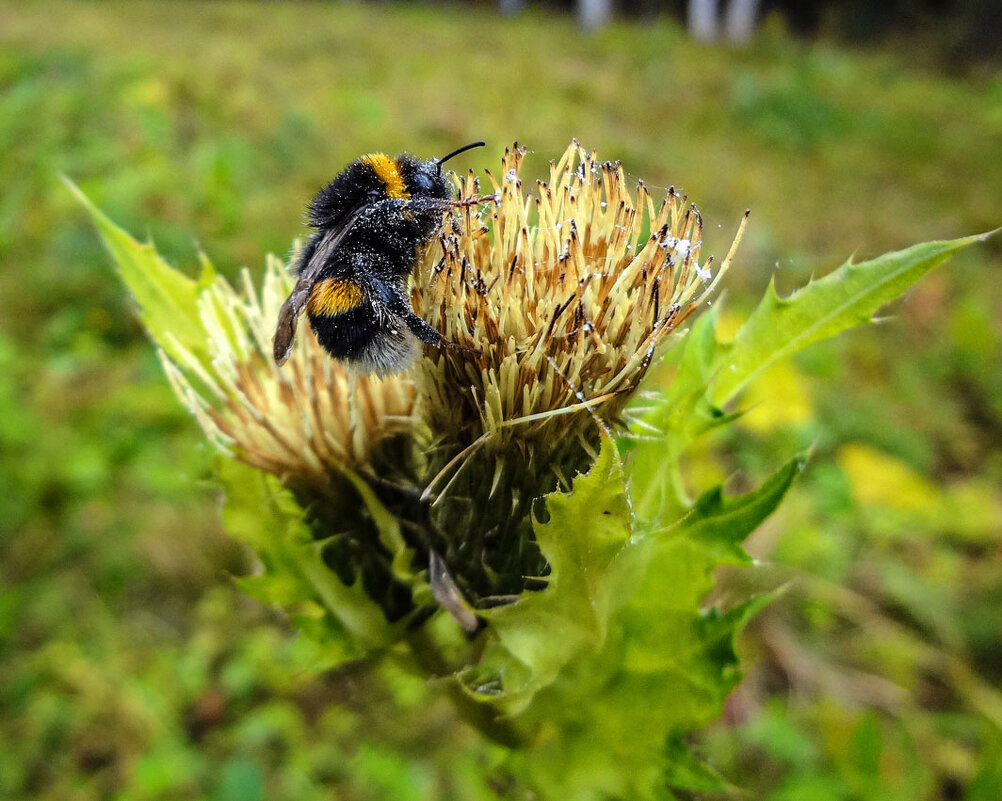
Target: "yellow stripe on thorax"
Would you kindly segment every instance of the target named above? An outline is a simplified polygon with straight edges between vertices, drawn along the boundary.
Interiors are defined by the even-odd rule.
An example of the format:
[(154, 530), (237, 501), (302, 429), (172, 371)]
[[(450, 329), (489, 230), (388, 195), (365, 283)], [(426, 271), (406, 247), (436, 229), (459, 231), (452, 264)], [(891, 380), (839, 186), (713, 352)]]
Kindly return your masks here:
[(355, 282), (349, 279), (341, 278), (330, 278), (318, 282), (312, 289), (306, 308), (307, 312), (311, 315), (320, 316), (330, 316), (348, 311), (357, 306), (364, 300), (364, 293), (361, 287)]
[(380, 180), (384, 183), (388, 197), (398, 199), (406, 199), (410, 198), (396, 161), (385, 154), (379, 153), (374, 153), (362, 157), (362, 162), (370, 166)]

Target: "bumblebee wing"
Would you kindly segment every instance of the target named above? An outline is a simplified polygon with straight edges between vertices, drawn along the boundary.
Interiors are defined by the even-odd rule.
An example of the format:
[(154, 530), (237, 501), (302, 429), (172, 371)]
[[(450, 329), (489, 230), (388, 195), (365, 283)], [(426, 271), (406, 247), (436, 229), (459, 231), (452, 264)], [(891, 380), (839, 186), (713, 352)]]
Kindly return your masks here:
[(298, 279), (290, 295), (280, 309), (273, 344), (273, 357), (277, 365), (282, 366), (291, 355), (298, 319), (307, 305), (310, 295), (322, 269), (334, 253), (349, 231), (354, 223), (362, 214), (367, 206), (359, 206), (347, 215), (339, 225), (326, 231), (313, 248), (304, 252), (304, 262), (299, 271)]

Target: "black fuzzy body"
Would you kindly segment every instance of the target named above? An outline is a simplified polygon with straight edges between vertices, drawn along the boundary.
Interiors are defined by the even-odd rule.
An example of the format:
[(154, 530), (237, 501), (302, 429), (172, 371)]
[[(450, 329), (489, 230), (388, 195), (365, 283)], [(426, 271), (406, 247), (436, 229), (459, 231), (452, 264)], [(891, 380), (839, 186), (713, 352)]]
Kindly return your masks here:
[[(297, 271), (302, 278), (307, 271), (314, 272), (311, 294), (330, 279), (352, 282), (352, 298), (362, 297), (345, 308), (312, 300), (305, 305), (310, 324), (320, 344), (333, 357), (353, 364), (363, 371), (383, 373), (406, 368), (419, 352), (418, 340), (431, 344), (441, 344), (441, 335), (409, 307), (407, 280), (422, 250), (439, 229), (451, 194), (435, 160), (423, 162), (406, 153), (393, 159), (379, 154), (356, 159), (313, 198), (308, 211), (309, 224), (316, 229), (298, 260)], [(328, 246), (334, 234), (338, 236), (336, 248)]]

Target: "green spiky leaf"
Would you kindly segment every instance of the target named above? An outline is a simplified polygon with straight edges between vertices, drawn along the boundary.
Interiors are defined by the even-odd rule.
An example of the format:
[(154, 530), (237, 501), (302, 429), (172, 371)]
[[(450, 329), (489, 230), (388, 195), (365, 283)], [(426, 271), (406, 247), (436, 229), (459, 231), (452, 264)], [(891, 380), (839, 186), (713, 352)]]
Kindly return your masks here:
[(599, 649), (604, 641), (611, 604), (607, 579), (611, 564), (630, 538), (630, 516), (620, 461), (613, 442), (606, 438), (597, 461), (589, 473), (576, 479), (571, 493), (554, 493), (547, 498), (548, 521), (535, 526), (537, 540), (552, 569), (545, 592), (527, 592), (515, 603), (499, 607), (484, 613), (490, 624), (491, 646), (484, 663), (505, 677), (502, 694), (496, 699), (509, 713), (524, 707), (537, 691), (554, 681), (566, 665), (583, 653)]
[(806, 462), (806, 457), (797, 457), (771, 476), (758, 490), (739, 497), (729, 498), (724, 496), (722, 486), (715, 487), (702, 495), (696, 502), (691, 512), (671, 534), (688, 536), (704, 545), (718, 563), (730, 562), (747, 565), (750, 561), (741, 544), (776, 508), (798, 473), (802, 471)]
[(325, 609), (328, 628), (345, 640), (344, 650), (354, 658), (391, 647), (406, 631), (406, 620), (391, 624), (387, 622), (381, 608), (366, 594), (359, 580), (349, 587), (322, 561), (320, 545), (312, 537), (292, 494), (275, 478), (233, 460), (220, 457), (217, 462), (217, 473), (227, 496), (223, 516), (225, 528), (232, 536), (254, 549), (263, 566), (263, 574), (238, 580), (242, 588), (260, 599), (287, 607), (303, 601), (316, 601)]
[(192, 355), (203, 365), (209, 362), (206, 331), (199, 315), (198, 298), (203, 288), (214, 279), (215, 274), (207, 260), (203, 260), (200, 280), (192, 279), (169, 265), (157, 252), (153, 243), (139, 243), (103, 213), (70, 181), (66, 180), (67, 185), (88, 212), (97, 231), (112, 257), (121, 277), (139, 306), (139, 317), (152, 338), (171, 358), (183, 363)]
[(690, 503), (679, 468), (683, 452), (696, 437), (735, 419), (739, 413), (726, 414), (721, 407), (747, 385), (779, 360), (789, 357), (805, 347), (872, 319), (877, 311), (958, 250), (987, 238), (991, 233), (957, 239), (920, 244), (858, 264), (847, 263), (826, 276), (781, 299), (771, 284), (762, 300), (731, 342), (719, 343), (714, 336), (714, 313), (704, 314), (676, 349), (674, 378), (660, 403), (643, 417), (644, 441), (631, 448), (630, 487), (641, 529), (665, 526), (681, 516)]
[[(526, 730), (548, 732), (546, 737), (536, 742), (519, 768), (530, 774), (536, 786), (548, 789), (553, 797), (663, 799), (667, 780), (682, 786), (710, 786), (712, 773), (687, 756), (682, 760), (669, 746), (680, 744), (680, 735), (707, 724), (717, 716), (728, 693), (740, 678), (735, 640), (749, 618), (771, 599), (760, 595), (724, 611), (702, 608), (713, 583), (713, 571), (720, 563), (746, 561), (740, 542), (776, 508), (804, 462), (795, 458), (752, 492), (738, 497), (725, 497), (719, 489), (705, 494), (678, 526), (648, 537), (631, 539), (591, 578), (616, 602), (609, 604), (604, 637), (581, 649), (561, 668), (559, 679), (548, 683), (513, 719)], [(587, 504), (588, 496), (570, 496), (565, 502)], [(561, 640), (560, 629), (550, 629), (550, 640)], [(666, 747), (671, 758), (665, 766)]]
[(677, 347), (677, 368), (674, 378), (660, 403), (644, 417), (645, 439), (630, 446), (630, 493), (639, 524), (643, 528), (656, 528), (676, 520), (684, 514), (689, 505), (679, 468), (683, 449), (695, 435), (729, 419), (710, 404), (707, 397), (707, 387), (712, 379), (717, 346), (714, 330), (716, 318), (711, 310), (699, 318), (685, 338)]
[(722, 405), (777, 361), (792, 355), (808, 345), (832, 337), (846, 329), (869, 321), (880, 308), (900, 295), (926, 273), (963, 248), (986, 239), (990, 233), (957, 239), (923, 243), (858, 264), (848, 262), (828, 275), (816, 280), (785, 298), (779, 298), (772, 283), (759, 305), (730, 342), (718, 346), (714, 362), (715, 374), (711, 396), (716, 405)]

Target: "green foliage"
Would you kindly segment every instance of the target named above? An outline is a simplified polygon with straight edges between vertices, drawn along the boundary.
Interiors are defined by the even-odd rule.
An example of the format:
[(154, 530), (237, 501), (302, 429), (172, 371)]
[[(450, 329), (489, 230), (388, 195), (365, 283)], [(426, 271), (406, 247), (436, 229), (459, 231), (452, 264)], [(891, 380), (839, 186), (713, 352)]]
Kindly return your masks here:
[(631, 524), (622, 471), (613, 443), (607, 440), (595, 465), (587, 476), (578, 478), (570, 495), (552, 494), (547, 502), (548, 522), (534, 526), (536, 538), (551, 570), (545, 591), (529, 593), (517, 602), (486, 611), (492, 637), (487, 652), (477, 672), (477, 683), (484, 681), (483, 667), (500, 687), (500, 693), (490, 701), (508, 716), (522, 712), (539, 690), (552, 684), (572, 661), (580, 661), (585, 655), (601, 649), (606, 640), (610, 616), (626, 587), (620, 586), (621, 557), (630, 537)]
[(883, 306), (956, 251), (985, 239), (987, 235), (918, 245), (859, 264), (848, 263), (783, 299), (777, 295), (773, 284), (731, 341), (721, 344), (715, 339), (713, 314), (705, 314), (679, 346), (675, 361), (677, 368), (663, 404), (645, 415), (645, 425), (664, 434), (647, 440), (634, 449), (634, 458), (641, 468), (632, 483), (639, 517), (646, 525), (657, 526), (681, 513), (688, 503), (679, 468), (683, 452), (693, 439), (738, 418), (719, 409), (778, 361), (791, 356), (808, 345), (833, 336), (850, 327), (866, 322)]
[[(0, 795), (14, 799), (202, 799), (261, 786), (267, 799), (518, 797), (522, 788), (423, 681), (400, 669), (353, 667), (322, 675), (332, 656), (220, 581), (249, 571), (241, 551), (220, 534), (211, 459), (175, 401), (96, 239), (57, 177), (66, 173), (115, 218), (184, 265), (196, 265), (200, 240), (224, 273), (285, 247), (299, 231), (303, 201), (346, 160), (376, 147), (430, 154), (482, 135), (497, 149), (516, 136), (546, 154), (576, 133), (654, 184), (676, 183), (699, 199), (706, 219), (724, 223), (752, 204), (755, 222), (730, 276), (726, 308), (700, 318), (671, 359), (696, 355), (699, 330), (712, 353), (714, 333), (752, 307), (775, 264), (780, 295), (854, 248), (865, 257), (912, 242), (998, 226), (1002, 84), (992, 74), (960, 80), (915, 67), (913, 43), (860, 54), (767, 34), (745, 51), (695, 47), (671, 24), (618, 25), (585, 40), (560, 19), (498, 20), (485, 9), (457, 15), (422, 8), (362, 5), (196, 5), (184, 16), (156, 3), (0, 3), (0, 312), (0, 582)], [(732, 597), (792, 580), (789, 590), (752, 621), (742, 649), (755, 654), (750, 677), (732, 693), (725, 718), (697, 738), (698, 752), (750, 798), (913, 797), (993, 801), (1002, 794), (1000, 725), (991, 718), (1002, 616), (999, 427), (1002, 420), (1002, 336), (996, 238), (921, 283), (885, 324), (807, 351), (743, 389), (743, 418), (689, 445), (684, 470), (650, 495), (645, 518), (670, 522), (676, 487), (706, 488), (727, 479), (743, 491), (791, 454), (813, 445), (812, 464), (776, 515), (745, 545), (762, 565), (757, 586), (732, 569), (718, 572), (718, 590)], [(697, 794), (725, 791), (672, 740), (673, 783)], [(676, 463), (663, 449), (635, 450), (623, 456), (635, 509), (642, 461)], [(904, 472), (935, 488), (924, 504), (904, 508), (893, 499), (915, 494)], [(696, 381), (686, 396), (708, 425), (720, 420)], [(400, 45), (418, 38), (436, 43), (436, 60)], [(298, 624), (325, 619), (325, 610), (299, 605)], [(723, 237), (708, 225), (706, 249), (720, 251)], [(790, 414), (792, 387), (807, 416)], [(867, 442), (867, 459), (844, 448)], [(623, 103), (623, 86), (645, 102)], [(865, 754), (879, 742), (879, 765)]]
[[(712, 721), (740, 677), (734, 639), (764, 600), (753, 596), (725, 610), (703, 604), (713, 587), (713, 572), (723, 564), (751, 565), (740, 543), (774, 511), (804, 463), (795, 459), (752, 493), (727, 499), (720, 485), (677, 509), (657, 497), (665, 476), (680, 475), (678, 465), (664, 463), (666, 453), (679, 460), (686, 444), (702, 433), (734, 418), (717, 411), (711, 399), (726, 399), (779, 358), (869, 318), (876, 309), (954, 251), (980, 238), (919, 246), (856, 266), (849, 264), (782, 301), (772, 289), (729, 344), (717, 344), (710, 316), (695, 328), (678, 361), (676, 380), (659, 407), (647, 414), (648, 427), (661, 422), (665, 430), (634, 447), (629, 480), (638, 500), (633, 508), (616, 444), (605, 436), (597, 461), (568, 491), (546, 496), (546, 519), (533, 525), (536, 541), (548, 565), (547, 586), (481, 613), (487, 627), (476, 635), (474, 648), (452, 653), (451, 664), (442, 664), (443, 629), (405, 619), (391, 625), (357, 578), (346, 584), (320, 557), (324, 541), (315, 542), (292, 495), (277, 480), (224, 458), (218, 469), (227, 497), (224, 524), (259, 555), (265, 572), (240, 583), (260, 600), (288, 608), (305, 632), (325, 643), (332, 663), (383, 656), (399, 642), (411, 647), (405, 661), (454, 687), (459, 712), (509, 750), (506, 762), (513, 774), (546, 798), (570, 792), (574, 798), (661, 798), (668, 780), (704, 790), (711, 774), (679, 751), (680, 738)], [(167, 347), (174, 339), (168, 322), (174, 313), (198, 329), (199, 287), (176, 275), (150, 248), (134, 242), (87, 203), (157, 342)], [(373, 519), (399, 579), (430, 592), (415, 570), (399, 524), (360, 476), (348, 475)], [(662, 459), (642, 458), (658, 450)]]
[[(405, 618), (392, 624), (387, 622), (382, 610), (366, 593), (360, 580), (346, 586), (324, 562), (322, 556), (324, 541), (314, 539), (292, 494), (276, 478), (221, 456), (217, 462), (217, 474), (228, 499), (222, 516), (228, 532), (255, 551), (264, 567), (262, 574), (238, 579), (241, 588), (263, 602), (291, 609), (293, 619), (305, 633), (330, 646), (331, 666), (386, 650), (403, 637), (411, 621)], [(416, 587), (420, 581), (426, 597), (431, 595), (426, 585), (412, 570), (409, 563), (412, 553), (401, 538), (397, 522), (372, 494), (366, 485), (358, 484), (365, 489), (365, 501), (374, 511), (397, 568), (397, 575)]]
[[(691, 787), (692, 775), (710, 775), (679, 746), (681, 736), (715, 719), (728, 692), (741, 677), (733, 644), (748, 618), (764, 603), (765, 597), (752, 598), (725, 611), (702, 606), (713, 583), (712, 572), (720, 563), (719, 542), (738, 543), (778, 504), (797, 470), (792, 463), (757, 491), (741, 497), (698, 504), (675, 529), (625, 544), (604, 570), (603, 580), (614, 599), (600, 637), (594, 635), (562, 672), (562, 676), (538, 696), (537, 702), (514, 717), (516, 723), (532, 720), (544, 734), (514, 759), (548, 797), (557, 797), (563, 787), (577, 798), (663, 798), (665, 781)], [(575, 502), (582, 484), (604, 474), (595, 468), (587, 479), (579, 479), (569, 500)], [(550, 640), (561, 644), (566, 626), (549, 628)], [(602, 570), (600, 561), (590, 572)], [(511, 614), (520, 614), (518, 603)]]
[[(265, 603), (294, 608), (294, 619), (303, 620), (309, 633), (320, 633), (324, 642), (333, 645), (332, 662), (336, 664), (388, 646), (401, 635), (385, 622), (380, 608), (366, 596), (359, 583), (347, 588), (322, 562), (319, 544), (314, 541), (291, 494), (273, 477), (251, 469), (233, 460), (220, 458), (217, 470), (227, 499), (223, 517), (227, 530), (254, 550), (261, 560), (264, 573), (238, 580), (241, 588)], [(318, 625), (318, 613), (322, 615), (324, 625)]]
[(214, 274), (210, 267), (205, 267), (199, 281), (192, 280), (171, 267), (160, 257), (152, 243), (139, 244), (93, 205), (72, 182), (67, 181), (68, 187), (86, 207), (114, 261), (123, 281), (132, 293), (139, 308), (140, 319), (154, 341), (174, 359), (183, 359), (186, 355), (175, 346), (179, 343), (187, 352), (196, 354), (203, 363), (209, 359), (205, 349), (206, 334), (198, 313), (199, 290), (212, 281)]
[(738, 393), (744, 385), (756, 379), (778, 360), (789, 357), (807, 345), (829, 338), (850, 327), (870, 320), (877, 310), (900, 295), (912, 284), (955, 252), (973, 243), (986, 239), (988, 235), (968, 237), (950, 241), (925, 243), (857, 265), (848, 262), (839, 269), (821, 279), (813, 281), (787, 298), (779, 298), (772, 283), (762, 300), (731, 342), (719, 348), (710, 369), (714, 372), (712, 398), (720, 406)]

